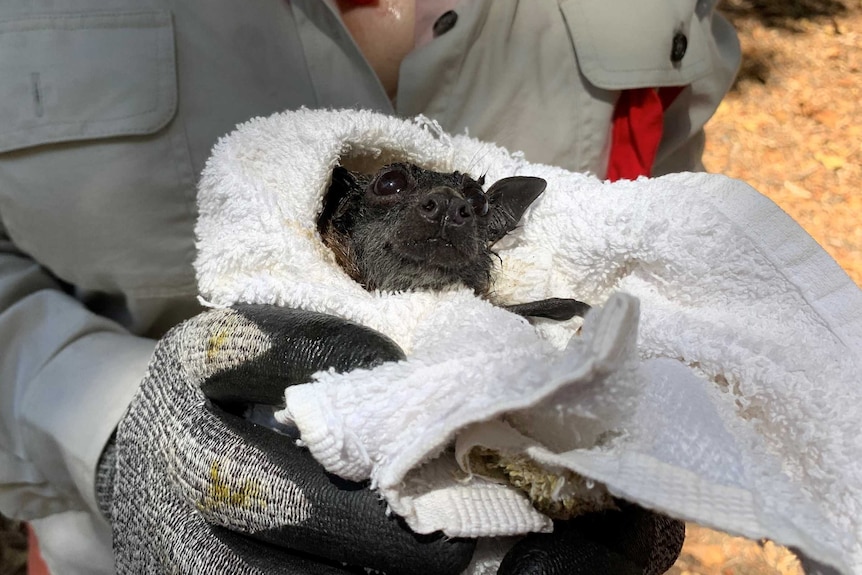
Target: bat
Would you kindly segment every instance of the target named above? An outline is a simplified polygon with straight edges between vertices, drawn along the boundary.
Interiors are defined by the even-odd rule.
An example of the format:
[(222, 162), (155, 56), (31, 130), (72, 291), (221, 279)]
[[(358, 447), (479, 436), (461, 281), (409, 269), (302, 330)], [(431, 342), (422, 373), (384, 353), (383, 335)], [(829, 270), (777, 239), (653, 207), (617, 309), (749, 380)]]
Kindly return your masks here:
[[(496, 255), (492, 249), (494, 244), (517, 226), (525, 211), (545, 191), (546, 181), (538, 177), (518, 176), (500, 179), (484, 191), (484, 176), (477, 179), (460, 172), (443, 173), (425, 169), (410, 163), (391, 163), (372, 174), (350, 171), (340, 166), (335, 168), (316, 224), (324, 244), (331, 249), (338, 264), (353, 279), (370, 291), (440, 290), (459, 285), (472, 289), (477, 295), (488, 297), (492, 288), (492, 272)], [(588, 304), (567, 298), (551, 298), (535, 302), (502, 306), (523, 316), (562, 320), (584, 315), (590, 308)]]

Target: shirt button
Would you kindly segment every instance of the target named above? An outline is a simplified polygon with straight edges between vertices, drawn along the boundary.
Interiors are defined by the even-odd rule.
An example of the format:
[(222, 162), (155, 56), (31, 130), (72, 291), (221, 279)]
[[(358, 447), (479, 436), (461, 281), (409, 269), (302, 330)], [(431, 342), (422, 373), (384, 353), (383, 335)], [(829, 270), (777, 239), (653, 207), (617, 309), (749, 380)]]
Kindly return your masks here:
[(679, 63), (684, 57), (687, 50), (687, 36), (681, 32), (677, 32), (674, 36), (672, 42), (672, 47), (670, 56), (672, 63)]
[(453, 28), (457, 22), (458, 16), (454, 10), (449, 10), (441, 15), (435, 22), (433, 26), (433, 35), (435, 38), (444, 34)]

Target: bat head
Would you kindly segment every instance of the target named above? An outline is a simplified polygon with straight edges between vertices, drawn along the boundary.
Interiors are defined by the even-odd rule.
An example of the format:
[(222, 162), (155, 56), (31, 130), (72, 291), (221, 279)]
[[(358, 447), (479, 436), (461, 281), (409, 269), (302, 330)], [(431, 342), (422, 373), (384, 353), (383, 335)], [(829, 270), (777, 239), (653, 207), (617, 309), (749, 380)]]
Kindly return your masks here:
[(441, 289), (459, 284), (464, 285), (483, 295), (489, 291), (493, 258), (492, 245), (515, 227), (527, 208), (546, 188), (545, 180), (533, 177), (510, 177), (494, 182), (487, 191), (483, 191), (484, 177), (477, 179), (458, 172), (446, 173), (430, 171), (408, 163), (392, 163), (371, 174), (352, 172), (340, 167), (336, 168), (317, 223), (324, 243), (333, 250), (339, 263), (351, 277), (369, 290), (397, 291), (423, 289)]

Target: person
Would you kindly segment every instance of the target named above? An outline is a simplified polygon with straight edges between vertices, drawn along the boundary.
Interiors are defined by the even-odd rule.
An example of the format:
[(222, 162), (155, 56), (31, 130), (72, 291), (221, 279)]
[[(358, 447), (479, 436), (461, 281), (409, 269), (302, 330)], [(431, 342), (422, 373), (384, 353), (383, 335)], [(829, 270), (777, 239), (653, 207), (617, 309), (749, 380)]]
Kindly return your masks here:
[(463, 132), (524, 153), (527, 159), (613, 179), (702, 169), (703, 126), (731, 85), (741, 57), (736, 35), (709, 0), (692, 3), (554, 0), (261, 0), (253, 3), (224, 0), (76, 0), (60, 5), (13, 0), (0, 4), (0, 420), (0, 513), (30, 521), (51, 573), (111, 572), (110, 533), (95, 496), (96, 471), (104, 450), (142, 380), (157, 341), (170, 328), (200, 312), (193, 270), (196, 181), (217, 138), (249, 118), (300, 107), (363, 108), (404, 116), (425, 115), (453, 134)]

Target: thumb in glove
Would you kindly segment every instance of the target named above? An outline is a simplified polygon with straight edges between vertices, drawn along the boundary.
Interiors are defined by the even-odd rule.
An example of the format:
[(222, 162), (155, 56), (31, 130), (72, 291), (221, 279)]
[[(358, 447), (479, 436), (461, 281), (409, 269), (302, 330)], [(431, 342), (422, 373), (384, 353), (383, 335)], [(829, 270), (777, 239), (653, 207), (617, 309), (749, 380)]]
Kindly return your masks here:
[[(247, 404), (281, 401), (286, 385), (307, 381), (312, 373), (325, 368), (348, 369), (404, 358), (399, 347), (375, 331), (331, 316), (270, 306), (247, 306), (204, 313), (175, 328), (160, 341), (140, 390), (118, 428), (110, 511), (117, 568), (120, 573), (161, 572), (203, 573), (226, 572), (248, 574), (341, 572), (344, 564), (372, 568), (390, 573), (459, 573), (469, 562), (475, 542), (468, 540), (448, 540), (439, 534), (420, 536), (407, 529), (397, 517), (387, 515), (384, 503), (365, 486), (330, 477), (306, 452), (289, 439), (239, 416)], [(104, 459), (107, 465), (113, 455), (109, 448)]]

